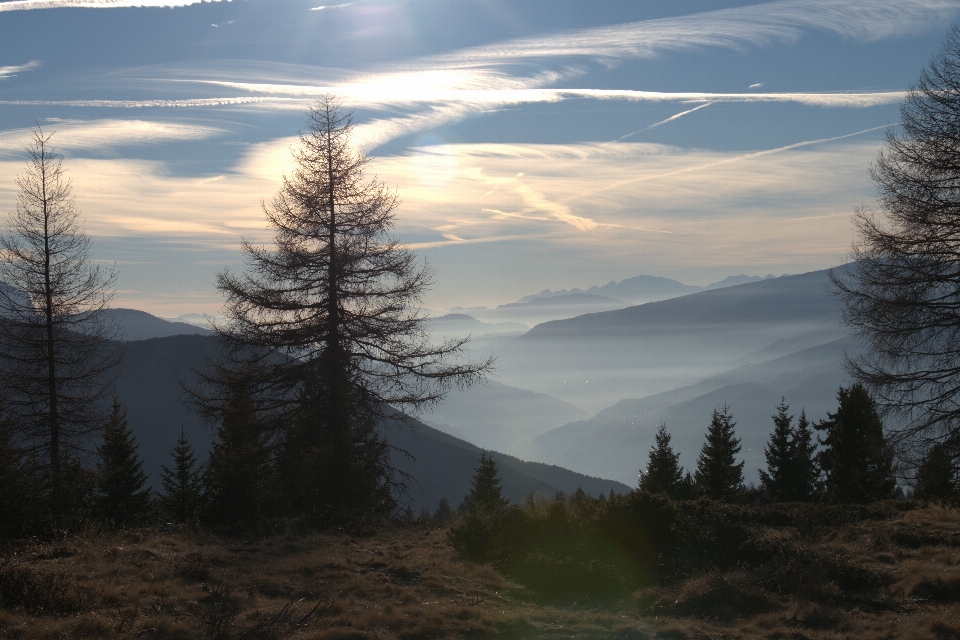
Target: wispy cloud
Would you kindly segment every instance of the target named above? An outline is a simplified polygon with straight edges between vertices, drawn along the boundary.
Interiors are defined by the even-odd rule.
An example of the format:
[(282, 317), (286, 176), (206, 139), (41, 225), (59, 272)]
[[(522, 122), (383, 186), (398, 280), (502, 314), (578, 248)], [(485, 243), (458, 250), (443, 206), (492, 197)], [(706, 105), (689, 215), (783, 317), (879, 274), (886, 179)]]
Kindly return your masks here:
[(877, 0), (867, 3), (856, 0), (785, 0), (774, 2), (706, 12), (680, 17), (651, 20), (524, 38), (472, 48), (437, 57), (440, 61), (467, 63), (517, 61), (532, 58), (583, 56), (614, 59), (648, 57), (671, 51), (710, 47), (741, 49), (747, 46), (762, 46), (774, 41), (795, 41), (808, 29), (831, 32), (861, 41), (872, 41), (911, 34), (951, 20), (960, 10), (960, 4), (953, 0)]
[[(222, 130), (213, 127), (174, 123), (155, 122), (138, 120), (97, 120), (93, 121), (56, 122), (44, 127), (45, 133), (54, 133), (51, 143), (58, 151), (105, 150), (123, 146), (151, 144), (180, 140), (197, 140), (221, 134)], [(30, 144), (33, 134), (31, 129), (17, 129), (0, 132), (0, 158), (22, 158), (24, 149)]]
[(0, 12), (10, 11), (65, 8), (100, 8), (137, 7), (175, 7), (186, 6), (203, 2), (220, 2), (220, 0), (12, 0), (0, 3)]
[(0, 105), (21, 106), (59, 106), (101, 108), (176, 108), (217, 107), (237, 105), (271, 105), (280, 109), (302, 110), (304, 105), (309, 103), (310, 99), (299, 99), (279, 97), (263, 97), (246, 96), (242, 97), (205, 98), (170, 100), (0, 100)]
[(13, 66), (0, 66), (0, 78), (6, 77), (10, 75), (14, 75), (26, 71), (32, 70), (41, 66), (40, 60), (31, 60), (25, 64)]
[(349, 3), (343, 3), (335, 5), (326, 5), (314, 7), (309, 10), (313, 11), (319, 11), (324, 10), (341, 8), (351, 6), (356, 3), (351, 2)]

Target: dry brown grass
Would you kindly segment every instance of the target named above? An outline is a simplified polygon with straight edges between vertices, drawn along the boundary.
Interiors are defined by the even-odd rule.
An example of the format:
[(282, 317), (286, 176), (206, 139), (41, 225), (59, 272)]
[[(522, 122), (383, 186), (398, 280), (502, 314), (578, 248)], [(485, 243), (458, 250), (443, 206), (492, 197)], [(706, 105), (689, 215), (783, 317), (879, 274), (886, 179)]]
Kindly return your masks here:
[(742, 570), (705, 575), (662, 589), (647, 589), (606, 605), (550, 604), (488, 566), (459, 559), (446, 540), (445, 530), (433, 528), (392, 528), (368, 537), (341, 535), (282, 536), (265, 539), (222, 539), (205, 533), (130, 532), (108, 536), (84, 535), (55, 544), (31, 544), (6, 552), (0, 563), (0, 637), (24, 639), (57, 638), (296, 638), (333, 640), (443, 638), (614, 638), (622, 640), (728, 638), (802, 639), (893, 638), (960, 640), (960, 514), (955, 509), (930, 508), (905, 512), (889, 520), (870, 520), (821, 531), (814, 539), (798, 540), (795, 530), (769, 528), (770, 538), (794, 540), (828, 556), (842, 558), (861, 575), (881, 576), (877, 585), (860, 590), (826, 581), (776, 593), (766, 586), (771, 578)]

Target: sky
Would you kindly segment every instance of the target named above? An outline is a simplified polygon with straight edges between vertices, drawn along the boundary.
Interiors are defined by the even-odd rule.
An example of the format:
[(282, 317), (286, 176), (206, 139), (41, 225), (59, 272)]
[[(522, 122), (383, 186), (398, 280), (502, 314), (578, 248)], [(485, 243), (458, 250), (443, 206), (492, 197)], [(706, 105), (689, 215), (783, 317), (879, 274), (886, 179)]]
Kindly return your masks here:
[(783, 0), (772, 2), (685, 0), (366, 0), (334, 4), (295, 0), (0, 0), (0, 220), (12, 210), (32, 128), (41, 127), (63, 156), (96, 261), (117, 266), (116, 306), (140, 309), (165, 317), (219, 311), (223, 300), (214, 285), (218, 271), (243, 269), (239, 242), (270, 243), (261, 205), (277, 192), (308, 108), (321, 94), (334, 93), (355, 115), (354, 141), (370, 158), (369, 170), (400, 196), (393, 235), (432, 265), (435, 283), (423, 303), (430, 309), (503, 304), (543, 289), (584, 288), (647, 273), (702, 285), (736, 274), (797, 273), (836, 266), (845, 260), (854, 237), (851, 215), (876, 197), (868, 168), (898, 123), (900, 102), (960, 15), (960, 0)]

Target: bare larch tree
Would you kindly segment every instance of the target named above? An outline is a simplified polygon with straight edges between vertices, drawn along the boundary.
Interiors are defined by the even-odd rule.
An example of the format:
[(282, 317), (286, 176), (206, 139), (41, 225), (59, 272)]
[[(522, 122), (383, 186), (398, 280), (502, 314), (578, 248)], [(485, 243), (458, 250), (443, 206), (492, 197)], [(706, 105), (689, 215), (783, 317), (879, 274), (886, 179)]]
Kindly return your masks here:
[[(282, 493), (290, 511), (316, 513), (321, 520), (348, 512), (390, 509), (391, 470), (388, 447), (378, 433), (376, 421), (397, 409), (411, 414), (441, 399), (452, 385), (467, 385), (483, 377), (491, 362), (470, 363), (460, 359), (466, 340), (433, 343), (420, 304), (432, 277), (428, 267), (389, 235), (398, 201), (395, 193), (364, 172), (368, 159), (351, 145), (352, 120), (335, 97), (325, 96), (312, 108), (293, 154), (296, 166), (264, 213), (276, 236), (272, 248), (243, 243), (247, 270), (240, 275), (225, 271), (218, 276), (218, 288), (226, 295), (225, 322), (216, 329), (227, 349), (222, 363), (203, 379), (208, 389), (229, 389), (237, 371), (247, 372), (246, 387), (256, 394), (261, 412), (278, 425), (280, 469), (290, 482)], [(206, 408), (227, 407), (228, 401), (207, 395)]]
[(889, 130), (884, 148), (870, 171), (879, 192), (879, 211), (860, 208), (855, 219), (858, 238), (851, 253), (853, 264), (834, 271), (833, 282), (844, 303), (844, 322), (865, 340), (862, 355), (848, 360), (848, 368), (853, 377), (867, 386), (883, 412), (896, 419), (890, 422), (902, 454), (919, 453), (938, 441), (947, 444), (956, 458), (960, 451), (960, 33), (956, 26), (902, 104), (900, 129)]
[(84, 454), (89, 439), (97, 434), (104, 424), (105, 400), (121, 358), (116, 328), (100, 313), (112, 299), (115, 273), (90, 262), (89, 252), (90, 241), (81, 228), (62, 158), (53, 152), (48, 135), (38, 128), (28, 149), (26, 172), (16, 178), (18, 193), (15, 211), (9, 214), (7, 229), (0, 236), (0, 384), (4, 393), (4, 406), (23, 452), (40, 461), (44, 471), (52, 527), (60, 528), (63, 515), (63, 471), (66, 461)]

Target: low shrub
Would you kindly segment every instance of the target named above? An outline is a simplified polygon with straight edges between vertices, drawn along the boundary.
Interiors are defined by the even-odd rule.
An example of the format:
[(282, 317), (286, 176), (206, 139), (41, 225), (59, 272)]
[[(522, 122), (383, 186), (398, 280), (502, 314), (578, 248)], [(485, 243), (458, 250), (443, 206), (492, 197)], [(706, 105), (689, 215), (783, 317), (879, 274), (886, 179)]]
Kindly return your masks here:
[(61, 573), (43, 573), (15, 560), (0, 560), (0, 608), (22, 611), (33, 614), (42, 614), (58, 616), (72, 614), (85, 608), (91, 595)]

